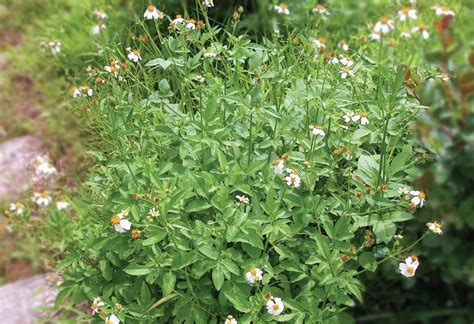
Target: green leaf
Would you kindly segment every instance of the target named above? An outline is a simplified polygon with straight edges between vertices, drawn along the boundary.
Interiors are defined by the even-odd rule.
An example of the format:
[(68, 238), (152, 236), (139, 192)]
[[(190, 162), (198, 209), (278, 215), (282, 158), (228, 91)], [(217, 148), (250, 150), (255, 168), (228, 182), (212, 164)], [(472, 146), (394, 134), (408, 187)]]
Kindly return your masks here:
[(235, 242), (243, 242), (251, 245), (252, 246), (261, 250), (263, 250), (264, 247), (262, 241), (260, 237), (256, 231), (252, 229), (248, 230), (247, 229), (247, 233), (242, 232), (238, 232), (236, 236), (234, 237), (232, 241)]
[(375, 270), (376, 262), (376, 260), (372, 252), (364, 252), (360, 254), (358, 260), (361, 266), (366, 269)]
[(166, 229), (159, 227), (155, 226), (157, 227), (151, 227), (148, 232), (147, 234), (148, 238), (142, 242), (142, 246), (147, 246), (155, 244), (161, 241), (165, 238), (167, 237), (167, 233)]
[(164, 297), (165, 296), (169, 295), (173, 292), (176, 282), (176, 277), (174, 273), (172, 272), (168, 272), (163, 275), (161, 287), (162, 287)]
[(213, 260), (216, 260), (219, 256), (220, 251), (219, 251), (212, 245), (203, 245), (198, 248), (199, 251), (207, 257)]
[(224, 275), (222, 271), (218, 268), (215, 268), (212, 272), (212, 280), (217, 291), (218, 289), (218, 292), (221, 288), (224, 282)]
[(122, 270), (126, 273), (133, 276), (143, 276), (151, 272), (152, 270), (147, 268), (144, 266), (133, 263), (132, 263)]
[(411, 158), (413, 154), (412, 151), (412, 147), (409, 145), (405, 145), (402, 151), (402, 152), (397, 155), (392, 161), (390, 165), (390, 174), (393, 175), (400, 171), (404, 170), (406, 167), (410, 158)]
[(413, 219), (414, 217), (415, 216), (411, 213), (399, 211), (396, 212), (388, 213), (384, 215), (383, 214), (383, 219), (388, 222), (393, 222), (393, 223), (397, 222), (401, 222)]
[(253, 175), (267, 165), (267, 160), (253, 160), (245, 169), (245, 173), (248, 175)]
[(104, 278), (108, 281), (110, 281), (112, 278), (113, 271), (109, 263), (105, 260), (100, 260), (99, 263), (99, 267), (101, 271)]
[(235, 262), (230, 259), (223, 259), (221, 262), (226, 269), (227, 270), (232, 273), (238, 276), (240, 275), (240, 269)]
[(387, 243), (391, 240), (396, 231), (396, 227), (394, 223), (390, 221), (383, 220), (379, 220), (374, 224), (373, 229), (374, 233), (380, 241)]
[(157, 58), (147, 62), (145, 65), (147, 67), (152, 67), (159, 66), (164, 70), (165, 70), (174, 63), (170, 60), (165, 60), (162, 58)]
[(367, 184), (373, 187), (376, 187), (378, 178), (379, 160), (379, 155), (368, 156), (366, 155), (361, 155), (358, 161), (358, 167), (356, 171), (356, 174), (361, 177), (362, 181)]
[(151, 293), (145, 281), (143, 281), (142, 284), (140, 295), (140, 300), (145, 304), (149, 304), (151, 301)]

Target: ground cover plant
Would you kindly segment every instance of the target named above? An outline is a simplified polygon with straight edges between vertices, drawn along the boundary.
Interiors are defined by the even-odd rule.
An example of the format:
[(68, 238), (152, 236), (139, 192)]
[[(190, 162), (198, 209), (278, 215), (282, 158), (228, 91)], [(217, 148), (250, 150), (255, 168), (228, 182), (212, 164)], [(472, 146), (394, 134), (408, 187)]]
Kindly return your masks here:
[[(388, 273), (377, 271), (380, 266), (409, 281), (431, 261), (415, 246), (426, 238), (434, 239), (444, 232), (439, 220), (429, 217), (418, 232), (403, 238), (405, 224), (413, 219), (428, 201), (425, 186), (417, 181), (419, 166), (429, 164), (433, 157), (431, 148), (419, 141), (412, 126), (429, 107), (419, 94), (417, 84), (428, 80), (441, 86), (451, 81), (448, 66), (435, 67), (424, 61), (423, 48), (437, 43), (435, 24), (448, 24), (462, 7), (455, 1), (449, 7), (431, 2), (416, 4), (389, 3), (381, 5), (347, 2), (324, 5), (314, 2), (236, 4), (227, 15), (213, 13), (214, 1), (197, 2), (186, 9), (177, 4), (120, 3), (88, 8), (92, 27), (86, 32), (96, 43), (95, 53), (72, 53), (73, 41), (58, 51), (59, 34), (51, 33), (43, 45), (72, 84), (69, 93), (73, 109), (96, 140), (88, 154), (97, 160), (83, 194), (75, 200), (79, 217), (68, 254), (59, 265), (65, 277), (56, 303), (89, 301), (94, 321), (110, 323), (184, 322), (191, 323), (259, 323), (264, 322), (323, 323), (354, 322), (348, 311), (365, 297), (361, 276), (374, 271), (381, 282)], [(264, 28), (256, 30), (250, 27), (257, 12), (265, 12)]]

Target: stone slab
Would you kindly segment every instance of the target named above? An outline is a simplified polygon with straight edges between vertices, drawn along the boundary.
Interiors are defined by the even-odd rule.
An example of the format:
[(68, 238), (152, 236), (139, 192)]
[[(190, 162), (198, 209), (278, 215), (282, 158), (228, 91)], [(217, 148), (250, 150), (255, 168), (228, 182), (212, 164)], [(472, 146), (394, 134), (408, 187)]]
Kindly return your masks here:
[(41, 274), (9, 284), (0, 287), (0, 323), (5, 324), (25, 324), (36, 323), (39, 318), (45, 315), (39, 312), (37, 308), (41, 306), (49, 306), (53, 305), (57, 293), (56, 289), (52, 289), (48, 283), (48, 274)]

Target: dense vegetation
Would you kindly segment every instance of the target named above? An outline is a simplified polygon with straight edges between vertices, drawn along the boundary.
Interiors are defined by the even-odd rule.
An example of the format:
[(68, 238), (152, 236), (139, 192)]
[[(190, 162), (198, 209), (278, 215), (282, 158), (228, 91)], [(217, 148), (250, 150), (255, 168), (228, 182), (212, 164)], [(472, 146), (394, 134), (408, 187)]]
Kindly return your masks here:
[[(312, 1), (285, 4), (237, 3), (231, 7), (205, 0), (183, 8), (180, 3), (152, 6), (140, 2), (110, 3), (96, 8), (71, 2), (72, 14), (63, 21), (61, 30), (53, 29), (59, 22), (51, 18), (43, 44), (45, 57), (55, 61), (58, 71), (71, 84), (69, 109), (79, 116), (85, 134), (91, 138), (89, 154), (95, 160), (79, 196), (70, 197), (77, 217), (67, 241), (67, 253), (58, 266), (65, 276), (56, 304), (90, 302), (96, 321), (136, 323), (153, 322), (241, 323), (275, 321), (299, 323), (353, 322), (355, 316), (377, 311), (381, 317), (401, 321), (446, 316), (463, 320), (473, 316), (460, 300), (473, 300), (466, 288), (466, 273), (472, 277), (472, 260), (453, 250), (469, 250), (468, 226), (474, 225), (469, 213), (472, 154), (472, 62), (467, 61), (468, 50), (454, 44), (469, 40), (473, 30), (462, 30), (461, 4), (455, 1), (447, 6), (428, 1), (419, 4), (334, 2), (323, 6)], [(430, 275), (441, 276), (450, 287), (448, 311), (436, 312), (445, 300), (433, 304), (429, 292), (421, 305), (395, 291), (418, 284), (429, 286)], [(420, 171), (444, 175), (446, 179), (419, 177)], [(78, 28), (84, 16), (90, 17), (90, 30)], [(433, 140), (432, 134), (447, 133), (450, 140)], [(380, 313), (407, 310), (400, 316)], [(374, 297), (379, 306), (363, 304)], [(425, 293), (406, 288), (414, 297)], [(388, 287), (397, 299), (387, 296)]]

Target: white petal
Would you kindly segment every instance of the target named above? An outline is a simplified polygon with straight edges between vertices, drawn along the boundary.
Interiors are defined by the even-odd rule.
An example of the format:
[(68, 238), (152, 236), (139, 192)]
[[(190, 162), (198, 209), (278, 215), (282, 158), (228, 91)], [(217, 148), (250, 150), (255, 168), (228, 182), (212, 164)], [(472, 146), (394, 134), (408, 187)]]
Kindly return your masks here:
[(131, 226), (131, 222), (127, 220), (122, 220), (120, 221), (120, 225), (123, 229), (127, 230), (130, 230)]

